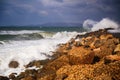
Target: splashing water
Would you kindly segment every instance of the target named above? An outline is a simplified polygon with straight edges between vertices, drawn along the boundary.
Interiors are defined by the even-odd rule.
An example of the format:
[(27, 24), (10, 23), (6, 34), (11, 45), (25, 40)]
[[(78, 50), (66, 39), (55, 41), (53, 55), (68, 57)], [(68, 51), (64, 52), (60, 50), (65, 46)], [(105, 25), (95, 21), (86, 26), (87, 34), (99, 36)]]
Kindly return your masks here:
[(113, 28), (116, 29), (114, 30), (119, 29), (119, 24), (118, 24), (114, 21), (107, 18), (103, 18), (101, 21), (97, 22), (98, 21), (89, 20), (85, 20), (83, 24), (83, 28), (93, 31), (95, 31), (101, 29), (109, 28)]

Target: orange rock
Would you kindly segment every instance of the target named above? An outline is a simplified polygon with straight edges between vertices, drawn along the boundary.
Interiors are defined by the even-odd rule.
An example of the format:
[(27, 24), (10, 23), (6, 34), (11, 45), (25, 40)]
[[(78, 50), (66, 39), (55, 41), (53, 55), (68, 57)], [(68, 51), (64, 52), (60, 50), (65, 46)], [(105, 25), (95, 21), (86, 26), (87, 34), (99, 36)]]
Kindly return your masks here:
[(120, 51), (120, 44), (118, 44), (114, 51), (115, 52)]
[(93, 51), (98, 52), (102, 51), (99, 49), (101, 48), (95, 48), (97, 49), (93, 49)]
[(100, 39), (108, 39), (113, 38), (113, 35), (111, 34), (104, 34), (100, 36)]
[(36, 80), (36, 79), (30, 76), (29, 76), (27, 77), (26, 77), (20, 80)]
[(73, 47), (69, 52), (68, 54), (69, 58), (71, 64), (88, 64), (92, 63), (94, 56), (94, 52), (93, 51), (89, 49), (85, 49), (84, 47)]
[(113, 61), (116, 60), (116, 61), (120, 60), (120, 56), (116, 55), (108, 55), (110, 56), (106, 56), (106, 59)]

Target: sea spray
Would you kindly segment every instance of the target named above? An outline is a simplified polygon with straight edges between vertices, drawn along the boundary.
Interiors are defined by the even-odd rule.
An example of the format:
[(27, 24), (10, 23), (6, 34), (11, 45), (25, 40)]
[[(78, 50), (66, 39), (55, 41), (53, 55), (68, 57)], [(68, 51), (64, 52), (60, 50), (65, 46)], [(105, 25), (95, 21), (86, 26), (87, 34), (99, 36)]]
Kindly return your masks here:
[(83, 24), (83, 28), (87, 30), (87, 31), (91, 31), (91, 29), (95, 23), (96, 25), (97, 23), (98, 22), (90, 19), (88, 19), (84, 21)]
[[(66, 43), (69, 39), (70, 41), (70, 38), (74, 37), (79, 33), (75, 32), (70, 32), (64, 31), (66, 32), (58, 32), (51, 37), (50, 38), (46, 38), (38, 40), (21, 40), (15, 41), (17, 40), (13, 41), (15, 40), (10, 41), (4, 45), (1, 45), (0, 48), (0, 75), (8, 76), (11, 73), (17, 73), (19, 74), (20, 72), (25, 70), (24, 64), (25, 65), (34, 60), (42, 60), (50, 57), (46, 56), (46, 55), (50, 55), (50, 56), (52, 55), (51, 51), (54, 51), (57, 47), (57, 45), (61, 43)], [(8, 63), (9, 65), (10, 61), (17, 61), (19, 64), (18, 68), (12, 69), (14, 68), (9, 68)]]
[(118, 29), (119, 25), (114, 21), (107, 18), (102, 19), (100, 22), (99, 22), (96, 24), (94, 24), (91, 30), (94, 31), (101, 29), (107, 28), (111, 28)]
[(90, 20), (85, 20), (83, 24), (83, 28), (87, 29), (91, 31), (96, 31), (100, 29), (111, 28), (118, 29), (119, 27), (119, 26), (116, 22), (112, 20), (107, 18), (103, 18), (102, 20), (98, 22), (98, 21), (91, 20), (89, 19)]

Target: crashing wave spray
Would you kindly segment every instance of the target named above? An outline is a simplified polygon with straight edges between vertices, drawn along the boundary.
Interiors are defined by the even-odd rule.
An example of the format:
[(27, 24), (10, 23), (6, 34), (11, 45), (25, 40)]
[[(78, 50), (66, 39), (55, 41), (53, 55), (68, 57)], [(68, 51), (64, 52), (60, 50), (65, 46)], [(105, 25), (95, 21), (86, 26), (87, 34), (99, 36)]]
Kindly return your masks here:
[(83, 24), (83, 28), (89, 31), (90, 31), (94, 24), (98, 23), (97, 22), (93, 20), (89, 19), (88, 19), (86, 20), (85, 20)]
[(83, 24), (83, 28), (87, 29), (85, 28), (87, 28), (92, 31), (95, 31), (100, 29), (111, 28), (118, 29), (119, 27), (119, 25), (114, 21), (107, 18), (103, 18), (100, 22), (98, 22), (91, 20), (85, 20)]

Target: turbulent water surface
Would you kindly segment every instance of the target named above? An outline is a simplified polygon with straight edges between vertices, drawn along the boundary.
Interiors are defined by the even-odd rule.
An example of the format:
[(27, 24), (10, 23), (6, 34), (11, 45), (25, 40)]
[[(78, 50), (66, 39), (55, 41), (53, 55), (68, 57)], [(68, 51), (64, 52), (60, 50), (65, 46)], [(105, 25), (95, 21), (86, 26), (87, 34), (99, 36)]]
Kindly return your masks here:
[[(31, 61), (36, 60), (40, 60), (48, 58), (45, 54), (50, 55), (52, 55), (51, 51), (54, 51), (57, 47), (58, 44), (67, 42), (69, 39), (77, 35), (79, 31), (80, 32), (82, 32), (85, 30), (80, 27), (67, 27), (69, 28), (64, 27), (60, 28), (62, 27), (0, 27), (0, 75), (10, 75), (8, 74), (15, 72), (13, 73), (18, 73), (24, 70), (24, 65), (29, 63)], [(9, 68), (8, 64), (11, 63), (9, 62), (14, 60), (16, 61), (20, 64), (18, 68), (15, 69)]]

